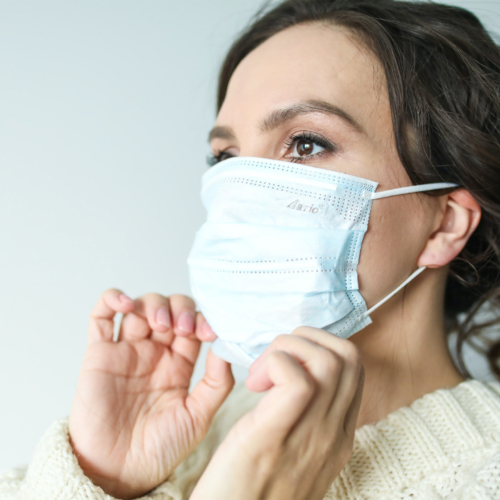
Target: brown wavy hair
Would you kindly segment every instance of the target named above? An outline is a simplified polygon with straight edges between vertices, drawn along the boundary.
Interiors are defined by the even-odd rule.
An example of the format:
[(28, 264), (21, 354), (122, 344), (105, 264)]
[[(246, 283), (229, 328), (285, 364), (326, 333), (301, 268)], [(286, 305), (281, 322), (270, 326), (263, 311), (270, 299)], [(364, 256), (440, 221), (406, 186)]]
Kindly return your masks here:
[[(223, 63), (219, 77), (217, 101), (217, 112), (221, 108), (231, 76), (244, 57), (270, 37), (291, 26), (314, 22), (345, 27), (358, 37), (380, 60), (385, 70), (398, 155), (413, 184), (437, 182), (454, 182), (470, 192), (483, 209), (481, 221), (460, 255), (450, 263), (445, 295), (446, 333), (456, 333), (456, 357), (459, 370), (466, 379), (472, 377), (465, 364), (462, 350), (464, 341), (487, 357), (491, 371), (500, 379), (500, 340), (491, 336), (500, 326), (500, 165), (500, 49), (474, 14), (462, 8), (434, 3), (387, 0), (287, 0), (272, 8), (264, 6), (231, 47)], [(438, 195), (444, 192), (427, 193), (427, 196)]]

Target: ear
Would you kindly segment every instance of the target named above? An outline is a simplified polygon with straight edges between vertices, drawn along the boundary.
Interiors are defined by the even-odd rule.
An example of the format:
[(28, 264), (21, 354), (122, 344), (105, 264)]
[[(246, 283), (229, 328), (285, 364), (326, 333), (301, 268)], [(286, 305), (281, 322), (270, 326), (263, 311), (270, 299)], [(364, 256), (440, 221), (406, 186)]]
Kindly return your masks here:
[(466, 244), (470, 236), (477, 227), (481, 217), (481, 209), (479, 205), (469, 192), (464, 189), (458, 189), (448, 195), (447, 201), (444, 213), (442, 214), (439, 227), (430, 235), (426, 245), (420, 254), (417, 265), (432, 268), (439, 268), (451, 262), (462, 250)]

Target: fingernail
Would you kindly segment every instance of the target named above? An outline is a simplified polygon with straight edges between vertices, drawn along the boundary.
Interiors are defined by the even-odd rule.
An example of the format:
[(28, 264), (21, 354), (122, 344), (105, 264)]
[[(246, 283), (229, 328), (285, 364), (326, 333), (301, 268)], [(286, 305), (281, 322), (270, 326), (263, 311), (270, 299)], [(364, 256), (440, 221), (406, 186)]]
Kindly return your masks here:
[(134, 301), (131, 298), (126, 295), (122, 293), (123, 294), (119, 295), (119, 300), (124, 303), (130, 302)]
[(211, 337), (214, 333), (207, 321), (204, 321), (202, 325), (202, 331), (203, 335), (207, 337)]
[(172, 326), (171, 325), (169, 312), (164, 306), (157, 311), (156, 316), (156, 322), (161, 325), (168, 327)]
[(193, 314), (187, 311), (185, 311), (179, 316), (178, 320), (177, 325), (179, 329), (187, 333), (193, 333), (194, 331), (194, 326), (195, 322)]

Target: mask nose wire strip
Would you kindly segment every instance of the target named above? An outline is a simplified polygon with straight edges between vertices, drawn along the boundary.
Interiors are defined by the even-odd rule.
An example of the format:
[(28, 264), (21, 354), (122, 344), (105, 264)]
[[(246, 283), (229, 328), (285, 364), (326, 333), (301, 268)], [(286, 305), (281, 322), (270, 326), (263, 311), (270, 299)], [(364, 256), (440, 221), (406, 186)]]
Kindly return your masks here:
[(370, 314), (378, 308), (393, 296), (406, 285), (417, 276), (426, 269), (426, 266), (421, 266), (414, 272), (402, 283), (394, 290), (384, 298), (360, 316), (360, 320)]
[(337, 190), (337, 183), (331, 182), (325, 182), (304, 178), (300, 179), (282, 174), (263, 173), (250, 170), (239, 169), (237, 173), (229, 171), (221, 173), (214, 177), (205, 184), (202, 189), (202, 195), (211, 184), (223, 178), (231, 178), (244, 180), (248, 177), (252, 179), (257, 178), (262, 178), (266, 181), (273, 180), (280, 182), (289, 181), (316, 187), (325, 188), (332, 190)]
[(453, 183), (435, 183), (418, 185), (399, 188), (389, 190), (385, 191), (377, 192), (372, 193), (371, 199), (379, 199), (391, 196), (431, 190), (443, 189), (446, 188), (457, 187), (460, 185)]

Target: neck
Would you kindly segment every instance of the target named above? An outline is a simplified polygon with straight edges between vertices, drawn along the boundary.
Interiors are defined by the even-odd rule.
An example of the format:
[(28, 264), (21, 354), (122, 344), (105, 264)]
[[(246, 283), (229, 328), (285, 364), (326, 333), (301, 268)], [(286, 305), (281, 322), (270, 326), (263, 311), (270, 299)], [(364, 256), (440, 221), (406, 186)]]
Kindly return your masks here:
[(447, 269), (427, 269), (406, 287), (371, 315), (373, 323), (354, 335), (349, 339), (361, 349), (365, 375), (365, 379), (362, 400), (356, 428), (379, 421), (398, 408), (409, 405), (415, 400), (430, 392), (446, 387), (452, 387), (465, 380), (455, 367), (449, 351), (445, 334), (443, 317), (444, 303), (444, 291)]

